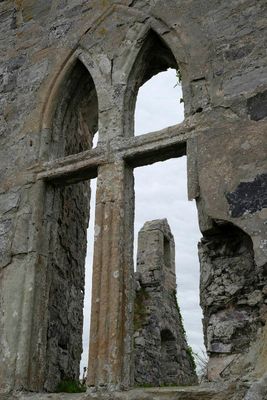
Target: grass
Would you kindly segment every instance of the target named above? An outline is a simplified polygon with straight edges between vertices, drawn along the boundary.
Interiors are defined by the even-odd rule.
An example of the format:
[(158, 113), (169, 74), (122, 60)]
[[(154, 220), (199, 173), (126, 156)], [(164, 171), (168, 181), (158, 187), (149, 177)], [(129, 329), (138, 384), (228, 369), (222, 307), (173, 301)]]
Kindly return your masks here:
[[(176, 290), (174, 290), (172, 294), (179, 316), (181, 323), (181, 328), (187, 342), (187, 337), (186, 332), (184, 328), (184, 324), (180, 309), (177, 298), (176, 294)], [(186, 350), (186, 352), (189, 358), (191, 364), (194, 370), (195, 372), (196, 370), (196, 365), (195, 358), (195, 354), (190, 346), (188, 346)]]
[(188, 346), (186, 350), (186, 352), (189, 358), (191, 364), (194, 370), (195, 372), (196, 370), (196, 365), (195, 358), (195, 354), (190, 346)]
[(138, 388), (142, 388), (140, 389), (145, 388), (152, 388), (156, 387), (155, 385), (147, 383), (143, 383), (141, 384), (136, 384), (135, 387)]
[(56, 392), (61, 393), (59, 392), (68, 393), (79, 393), (86, 392), (86, 386), (82, 384), (78, 381), (70, 379), (64, 379), (66, 380), (62, 380), (58, 385), (56, 389)]

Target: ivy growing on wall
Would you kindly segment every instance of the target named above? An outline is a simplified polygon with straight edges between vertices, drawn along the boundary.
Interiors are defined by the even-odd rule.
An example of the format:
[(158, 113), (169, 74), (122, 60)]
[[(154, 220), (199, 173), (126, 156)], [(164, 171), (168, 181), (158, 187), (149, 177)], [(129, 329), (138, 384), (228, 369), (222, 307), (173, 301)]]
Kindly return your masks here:
[[(183, 318), (181, 314), (180, 308), (178, 302), (176, 294), (176, 290), (174, 290), (172, 294), (179, 316), (181, 323), (181, 328), (184, 335), (187, 341), (187, 339), (186, 332), (184, 326)], [(194, 357), (194, 353), (191, 347), (190, 348), (189, 344), (186, 350), (188, 356), (190, 360), (190, 362), (195, 371), (196, 371), (196, 365)]]

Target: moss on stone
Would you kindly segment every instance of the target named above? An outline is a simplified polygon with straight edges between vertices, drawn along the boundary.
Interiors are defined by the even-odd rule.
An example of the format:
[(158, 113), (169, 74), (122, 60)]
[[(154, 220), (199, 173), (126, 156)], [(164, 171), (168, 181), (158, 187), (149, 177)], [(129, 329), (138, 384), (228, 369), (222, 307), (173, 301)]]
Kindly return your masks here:
[(56, 392), (61, 393), (59, 392), (68, 393), (79, 393), (86, 392), (86, 386), (84, 385), (80, 382), (75, 380), (69, 379), (64, 379), (66, 380), (62, 380), (58, 385), (56, 389)]
[(186, 350), (186, 352), (188, 356), (190, 362), (194, 370), (195, 372), (196, 370), (196, 365), (194, 357), (194, 353), (191, 347), (192, 346), (188, 346)]

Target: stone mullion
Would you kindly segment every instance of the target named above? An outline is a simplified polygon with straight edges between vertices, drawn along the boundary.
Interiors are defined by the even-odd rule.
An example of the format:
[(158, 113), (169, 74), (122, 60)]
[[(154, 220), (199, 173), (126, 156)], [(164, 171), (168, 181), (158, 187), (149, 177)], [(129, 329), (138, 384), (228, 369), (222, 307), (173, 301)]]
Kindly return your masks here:
[(111, 254), (112, 244), (112, 233), (109, 229), (105, 229), (106, 226), (110, 226), (112, 230), (113, 211), (111, 202), (107, 201), (102, 209), (103, 211), (102, 220), (104, 224), (102, 222), (103, 232), (101, 237), (101, 241), (100, 245), (101, 249), (101, 266), (99, 262), (98, 264), (101, 268), (101, 281), (99, 286), (100, 292), (106, 294), (106, 302), (105, 300), (100, 304), (99, 315), (99, 332), (104, 332), (103, 336), (99, 335), (98, 340), (98, 352), (97, 356), (98, 360), (98, 369), (103, 371), (103, 378), (104, 382), (108, 382), (107, 370), (104, 365), (108, 363), (109, 333), (110, 326), (107, 322), (106, 319), (109, 314), (110, 306), (109, 300), (108, 298), (110, 286), (110, 277), (108, 273), (108, 263), (112, 264)]
[(131, 318), (128, 314), (131, 307), (130, 289), (133, 270), (132, 262), (128, 259), (132, 259), (127, 242), (132, 236), (133, 224), (129, 225), (128, 221), (133, 212), (133, 205), (131, 192), (133, 192), (131, 174), (124, 165), (123, 161), (99, 167), (96, 203), (95, 240), (92, 299), (89, 369), (88, 378), (88, 384), (95, 387), (106, 386), (110, 389), (124, 386), (130, 383), (129, 370), (124, 370), (123, 366), (131, 363), (129, 350), (125, 344), (131, 333)]
[[(123, 309), (124, 305), (123, 302), (124, 298), (123, 293), (125, 289), (124, 286), (124, 274), (126, 274), (126, 280), (129, 272), (125, 263), (125, 255), (122, 253), (125, 249), (117, 243), (120, 241), (124, 242), (123, 238), (124, 236), (125, 222), (124, 220), (122, 225), (113, 220), (111, 236), (115, 239), (111, 248), (111, 254), (110, 263), (115, 267), (122, 256), (123, 256), (122, 263), (116, 271), (116, 267), (111, 275), (119, 276), (114, 280), (110, 274), (110, 289), (112, 289), (111, 296), (114, 291), (117, 295), (112, 302), (112, 307), (109, 308), (110, 317), (110, 329), (108, 341), (110, 343), (117, 339), (117, 342), (113, 352), (108, 354), (108, 362), (111, 363), (118, 372), (122, 369), (122, 362), (124, 358), (124, 338), (123, 334), (124, 330), (124, 325), (126, 321), (126, 316)], [(122, 319), (116, 317), (120, 315)], [(115, 337), (117, 331), (118, 338)], [(118, 376), (121, 381), (122, 378)]]
[[(93, 263), (92, 288), (92, 292), (91, 296), (92, 300), (91, 312), (91, 320), (95, 320), (91, 322), (90, 331), (90, 359), (94, 360), (93, 368), (90, 361), (89, 366), (89, 370), (90, 376), (93, 382), (94, 382), (97, 369), (98, 357), (97, 359), (99, 344), (99, 336), (98, 334), (100, 317), (99, 319), (100, 307), (100, 303), (98, 295), (101, 291), (101, 279), (102, 273), (101, 269), (102, 263), (102, 246), (95, 246), (94, 253)], [(95, 219), (101, 226), (103, 225), (102, 220), (104, 214), (103, 211), (103, 204), (99, 203), (101, 204), (97, 205), (96, 204)], [(101, 230), (98, 234), (98, 240), (102, 240), (102, 233)], [(92, 316), (94, 314), (94, 319)]]

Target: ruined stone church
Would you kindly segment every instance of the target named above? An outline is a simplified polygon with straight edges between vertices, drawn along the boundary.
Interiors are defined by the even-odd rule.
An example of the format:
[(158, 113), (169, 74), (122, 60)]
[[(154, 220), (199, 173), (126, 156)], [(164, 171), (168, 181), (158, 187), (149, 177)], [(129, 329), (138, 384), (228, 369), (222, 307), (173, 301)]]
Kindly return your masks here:
[[(0, 5), (0, 283), (0, 395), (5, 399), (60, 399), (55, 391), (60, 380), (69, 376), (78, 379), (82, 345), (82, 338), (86, 234), (90, 213), (90, 179), (97, 178), (96, 210), (89, 359), (86, 394), (72, 394), (72, 399), (194, 399), (267, 400), (267, 175), (267, 51), (267, 0), (14, 0), (1, 0)], [(206, 385), (198, 385), (186, 355), (186, 341), (169, 324), (168, 319), (175, 305), (170, 300), (168, 311), (156, 314), (153, 338), (145, 328), (152, 320), (146, 310), (161, 305), (158, 294), (169, 298), (174, 287), (171, 247), (172, 238), (165, 221), (156, 226), (146, 225), (140, 234), (145, 238), (149, 230), (163, 243), (162, 254), (164, 262), (161, 266), (140, 247), (137, 275), (133, 268), (134, 168), (187, 155), (188, 181), (188, 198), (196, 202), (202, 238), (199, 244), (200, 274), (200, 302), (203, 312), (203, 329), (208, 358)], [(171, 67), (180, 72), (186, 116), (182, 123), (140, 136), (134, 137), (134, 111), (139, 88), (152, 77)], [(157, 386), (180, 382), (188, 386), (155, 388), (145, 387), (145, 381)], [(162, 364), (156, 366), (153, 351), (161, 352)], [(92, 149), (92, 139), (98, 130), (99, 136), (97, 147)], [(153, 354), (149, 359), (147, 341)], [(145, 258), (149, 274), (143, 270)]]
[(137, 268), (136, 275), (136, 294), (134, 306), (134, 379), (136, 385), (167, 386), (193, 385), (198, 383), (193, 356), (187, 342), (185, 331), (176, 296), (175, 246), (174, 239), (166, 219), (147, 221), (139, 232), (138, 239)]

